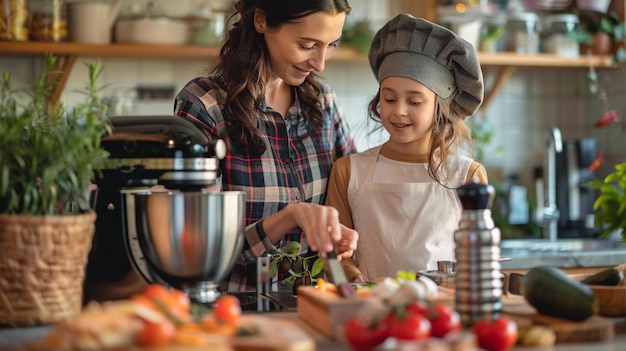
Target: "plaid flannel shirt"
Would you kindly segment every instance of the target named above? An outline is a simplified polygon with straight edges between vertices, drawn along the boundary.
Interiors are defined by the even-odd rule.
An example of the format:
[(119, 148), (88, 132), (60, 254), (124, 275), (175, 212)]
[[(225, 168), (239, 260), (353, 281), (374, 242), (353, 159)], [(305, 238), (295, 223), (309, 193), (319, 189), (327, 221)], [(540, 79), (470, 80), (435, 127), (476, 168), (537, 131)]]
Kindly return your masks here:
[[(322, 83), (320, 102), (323, 107), (324, 125), (321, 129), (309, 128), (309, 124), (300, 107), (297, 97), (284, 118), (263, 101), (261, 108), (259, 127), (261, 134), (265, 136), (266, 151), (258, 157), (251, 157), (247, 154), (229, 148), (225, 157), (220, 163), (220, 174), (223, 191), (238, 190), (247, 192), (245, 243), (240, 259), (233, 269), (229, 279), (222, 283), (221, 291), (250, 291), (256, 289), (256, 265), (256, 258), (275, 247), (262, 231), (262, 219), (279, 211), (290, 203), (303, 201), (318, 204), (324, 204), (327, 183), (331, 168), (335, 160), (356, 151), (353, 141), (349, 134), (348, 127), (343, 118), (343, 110), (337, 105), (334, 91), (326, 83)], [(191, 80), (176, 97), (175, 115), (187, 118), (204, 130), (210, 139), (226, 138), (225, 127), (229, 118), (221, 113), (226, 93), (215, 78), (202, 77)], [(305, 250), (304, 233), (298, 228), (285, 234), (278, 246), (291, 241), (302, 242)]]

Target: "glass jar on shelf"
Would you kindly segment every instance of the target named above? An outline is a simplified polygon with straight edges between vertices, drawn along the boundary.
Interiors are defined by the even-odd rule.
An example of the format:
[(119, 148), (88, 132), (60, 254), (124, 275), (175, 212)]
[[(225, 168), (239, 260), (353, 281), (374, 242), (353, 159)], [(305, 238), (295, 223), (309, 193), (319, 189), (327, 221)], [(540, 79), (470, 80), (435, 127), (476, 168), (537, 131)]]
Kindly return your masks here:
[(196, 12), (191, 22), (191, 43), (201, 45), (215, 46), (219, 44), (223, 37), (225, 28), (225, 22), (227, 18), (227, 13), (224, 6), (219, 4), (215, 4), (215, 1), (204, 1)]
[(523, 12), (510, 15), (507, 21), (506, 30), (506, 47), (507, 51), (525, 54), (535, 54), (539, 52), (539, 45), (540, 41), (539, 30), (539, 18), (536, 13), (528, 12)]
[(63, 0), (30, 0), (31, 15), (29, 36), (31, 40), (40, 41), (65, 41), (68, 37), (68, 30), (66, 8)]
[(504, 51), (504, 44), (503, 40), (505, 31), (506, 20), (506, 16), (496, 14), (491, 16), (485, 16), (481, 30), (480, 43), (479, 50), (483, 52), (497, 52)]
[(27, 41), (29, 36), (28, 31), (29, 9), (28, 0), (0, 0), (0, 40), (9, 41)]
[(579, 44), (574, 35), (579, 27), (579, 20), (577, 15), (573, 14), (554, 14), (546, 16), (545, 21), (545, 28), (542, 32), (542, 48), (544, 52), (566, 57), (579, 57), (580, 53)]

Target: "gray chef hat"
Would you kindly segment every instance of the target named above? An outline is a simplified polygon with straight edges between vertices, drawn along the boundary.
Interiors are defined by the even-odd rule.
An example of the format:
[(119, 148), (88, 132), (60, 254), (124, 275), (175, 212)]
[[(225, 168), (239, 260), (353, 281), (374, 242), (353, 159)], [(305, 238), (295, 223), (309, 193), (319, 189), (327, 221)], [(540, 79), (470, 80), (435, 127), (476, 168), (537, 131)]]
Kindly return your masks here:
[(472, 45), (448, 29), (420, 18), (407, 14), (400, 14), (385, 24), (374, 36), (369, 53), (369, 61), (374, 74), (380, 84), (386, 77), (395, 76), (410, 78), (419, 82), (450, 103), (451, 111), (464, 118), (472, 115), (477, 111), (483, 101), (484, 91), (483, 77), (476, 51)]

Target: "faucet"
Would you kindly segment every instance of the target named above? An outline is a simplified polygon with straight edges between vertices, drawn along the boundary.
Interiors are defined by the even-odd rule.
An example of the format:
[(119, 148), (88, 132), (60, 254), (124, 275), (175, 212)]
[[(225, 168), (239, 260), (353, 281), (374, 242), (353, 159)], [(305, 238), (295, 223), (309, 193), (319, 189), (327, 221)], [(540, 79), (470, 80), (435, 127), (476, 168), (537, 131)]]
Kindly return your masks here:
[(556, 157), (558, 153), (562, 152), (563, 148), (561, 133), (557, 127), (553, 127), (546, 132), (543, 166), (544, 170), (544, 207), (541, 213), (543, 229), (543, 238), (548, 239), (552, 242), (557, 241), (557, 236), (559, 213), (556, 202)]

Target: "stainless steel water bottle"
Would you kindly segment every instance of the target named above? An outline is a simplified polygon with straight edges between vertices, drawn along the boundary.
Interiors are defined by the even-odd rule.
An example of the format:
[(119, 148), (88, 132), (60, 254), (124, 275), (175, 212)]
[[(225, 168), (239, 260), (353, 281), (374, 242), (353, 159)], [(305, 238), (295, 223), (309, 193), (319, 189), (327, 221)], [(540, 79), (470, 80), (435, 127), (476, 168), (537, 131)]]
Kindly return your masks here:
[(487, 316), (497, 316), (501, 310), (503, 285), (500, 262), (500, 231), (495, 225), (491, 215), (490, 207), (495, 195), (493, 186), (473, 182), (456, 189), (463, 208), (462, 217), (458, 227), (454, 234), (456, 263), (457, 261), (455, 280), (455, 306), (460, 315), (463, 327), (470, 327), (478, 320)]

